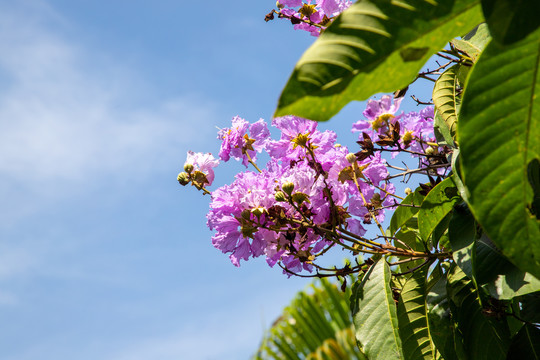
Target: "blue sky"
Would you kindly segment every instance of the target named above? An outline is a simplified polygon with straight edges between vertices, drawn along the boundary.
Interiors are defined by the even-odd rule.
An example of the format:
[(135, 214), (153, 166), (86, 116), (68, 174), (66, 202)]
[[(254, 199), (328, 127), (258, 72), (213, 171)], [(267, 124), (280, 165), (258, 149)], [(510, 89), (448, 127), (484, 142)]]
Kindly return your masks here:
[[(234, 114), (250, 120), (270, 119), (280, 92), (294, 64), (313, 39), (306, 33), (293, 31), (287, 22), (263, 22), (264, 15), (274, 6), (274, 1), (136, 1), (0, 0), (0, 258), (0, 357), (5, 360), (50, 359), (152, 360), (157, 359), (246, 359), (256, 350), (264, 329), (278, 316), (280, 310), (307, 281), (287, 278), (277, 269), (270, 269), (262, 258), (250, 261), (235, 269), (226, 256), (212, 247), (205, 219), (209, 199), (191, 188), (181, 188), (175, 180), (189, 150), (217, 153), (216, 127), (227, 127)], [(359, 118), (364, 105), (352, 104), (324, 128), (337, 128), (344, 144), (352, 144), (354, 137), (349, 134), (350, 124)], [(217, 186), (231, 181), (234, 172), (243, 169), (235, 164), (217, 169)]]

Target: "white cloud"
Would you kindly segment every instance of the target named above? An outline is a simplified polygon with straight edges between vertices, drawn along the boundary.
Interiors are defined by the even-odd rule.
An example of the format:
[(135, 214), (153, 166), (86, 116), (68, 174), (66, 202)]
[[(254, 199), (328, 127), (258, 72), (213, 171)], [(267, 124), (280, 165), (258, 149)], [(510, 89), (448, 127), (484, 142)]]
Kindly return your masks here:
[[(185, 154), (178, 154), (178, 148), (212, 139), (215, 105), (194, 95), (174, 95), (161, 101), (140, 103), (140, 99), (156, 97), (145, 93), (144, 76), (136, 75), (136, 69), (125, 69), (120, 61), (108, 59), (106, 55), (67, 38), (54, 28), (68, 28), (72, 26), (45, 4), (37, 1), (0, 3), (0, 190), (4, 200), (0, 207), (0, 215), (6, 214), (12, 218), (19, 218), (35, 211), (35, 203), (28, 198), (66, 196), (74, 191), (87, 190), (95, 183), (106, 178), (118, 179), (134, 173), (138, 176), (163, 167), (167, 159), (178, 156), (178, 164), (182, 164)], [(47, 189), (48, 194), (43, 194), (43, 189)], [(23, 195), (26, 200), (17, 198)]]

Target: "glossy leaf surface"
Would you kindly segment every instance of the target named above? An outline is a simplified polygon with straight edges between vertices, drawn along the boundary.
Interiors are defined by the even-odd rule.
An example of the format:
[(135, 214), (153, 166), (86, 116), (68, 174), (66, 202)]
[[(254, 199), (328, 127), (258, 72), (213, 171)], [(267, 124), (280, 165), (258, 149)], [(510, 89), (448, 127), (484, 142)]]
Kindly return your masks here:
[(540, 220), (533, 214), (532, 207), (535, 190), (529, 181), (529, 164), (540, 158), (540, 95), (540, 77), (538, 72), (540, 61), (540, 31), (536, 31), (524, 40), (511, 46), (503, 46), (492, 41), (485, 50), (470, 76), (461, 107), (458, 134), (460, 146), (463, 181), (470, 194), (468, 200), (473, 213), (490, 238), (514, 264), (540, 278)]
[(390, 287), (390, 269), (385, 260), (381, 259), (372, 265), (359, 284), (354, 287), (351, 299), (351, 306), (356, 336), (360, 348), (370, 360), (382, 359), (403, 359), (402, 346), (398, 330), (398, 323), (396, 305), (392, 296), (392, 291)]
[(294, 115), (318, 121), (328, 120), (352, 100), (364, 100), (378, 92), (391, 92), (407, 86), (416, 76), (418, 72), (431, 55), (443, 48), (447, 41), (468, 31), (483, 20), (478, 0), (446, 0), (442, 1), (410, 0), (398, 1), (366, 0), (356, 2), (333, 22), (299, 60), (280, 98), (275, 116)]

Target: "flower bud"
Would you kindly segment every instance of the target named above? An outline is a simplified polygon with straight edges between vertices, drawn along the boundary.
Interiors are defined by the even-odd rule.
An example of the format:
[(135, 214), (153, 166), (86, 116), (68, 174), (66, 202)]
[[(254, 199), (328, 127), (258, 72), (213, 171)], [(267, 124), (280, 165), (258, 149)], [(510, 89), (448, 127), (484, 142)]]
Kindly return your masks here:
[(275, 200), (279, 202), (284, 202), (286, 201), (286, 197), (284, 193), (281, 191), (279, 191), (275, 193)]
[(348, 153), (346, 156), (347, 161), (351, 164), (352, 164), (356, 163), (357, 159), (356, 155), (353, 153)]
[(194, 168), (192, 164), (186, 163), (185, 163), (184, 167), (184, 171), (188, 173), (191, 173), (192, 172)]
[(406, 195), (411, 195), (409, 194), (413, 193), (412, 189), (408, 187), (404, 189), (404, 191)]
[(187, 185), (190, 181), (189, 179), (189, 175), (185, 172), (180, 172), (177, 178), (177, 179), (179, 183), (183, 186)]
[(294, 183), (290, 182), (287, 182), (283, 184), (282, 187), (283, 190), (286, 194), (291, 195), (294, 189)]
[(279, 9), (283, 9), (284, 7), (285, 6), (278, 1), (276, 1), (276, 7)]
[(436, 149), (432, 147), (429, 147), (425, 150), (425, 154), (428, 155), (433, 155), (437, 153)]

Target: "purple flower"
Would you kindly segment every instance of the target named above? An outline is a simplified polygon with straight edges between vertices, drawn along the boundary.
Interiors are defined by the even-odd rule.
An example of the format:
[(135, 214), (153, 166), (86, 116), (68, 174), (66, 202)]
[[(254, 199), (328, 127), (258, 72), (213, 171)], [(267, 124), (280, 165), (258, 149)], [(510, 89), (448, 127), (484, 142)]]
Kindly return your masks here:
[(290, 7), (294, 7), (301, 6), (302, 4), (302, 0), (280, 0), (279, 3), (281, 3), (283, 5)]
[(275, 176), (267, 171), (260, 173), (248, 172), (237, 174), (235, 181), (230, 185), (221, 186), (212, 193), (212, 199), (207, 217), (207, 224), (209, 228), (217, 231), (212, 238), (212, 242), (215, 247), (225, 253), (231, 253), (230, 258), (234, 265), (239, 266), (241, 259), (246, 260), (251, 256), (256, 257), (264, 253), (270, 238), (268, 232), (261, 232), (258, 226), (266, 221), (265, 211), (276, 203), (274, 198)]
[(187, 159), (184, 165), (189, 164), (193, 165), (195, 171), (199, 171), (205, 174), (206, 178), (208, 181), (208, 185), (211, 185), (214, 179), (214, 173), (213, 168), (219, 164), (219, 160), (216, 160), (211, 153), (195, 153), (192, 151), (187, 151)]
[(398, 111), (402, 98), (395, 99), (392, 103), (392, 97), (388, 95), (383, 95), (380, 100), (369, 100), (363, 114), (367, 120), (360, 120), (353, 124), (352, 129), (353, 132), (359, 131), (368, 133), (372, 138), (376, 134), (383, 134), (389, 130), (388, 125), (398, 120), (400, 116), (393, 116)]
[(403, 115), (400, 121), (400, 125), (401, 145), (406, 148), (410, 147), (412, 151), (423, 152), (422, 146), (418, 140), (425, 142), (435, 142), (434, 135), (433, 122), (434, 112), (433, 107), (429, 106), (421, 110), (420, 113), (414, 111)]
[(220, 159), (226, 162), (231, 156), (238, 160), (241, 159), (243, 164), (247, 167), (249, 162), (249, 156), (253, 162), (256, 160), (256, 153), (263, 150), (270, 135), (269, 131), (265, 122), (261, 119), (255, 123), (250, 125), (247, 121), (237, 116), (232, 119), (232, 124), (231, 128), (221, 129), (218, 133), (218, 139), (222, 140), (222, 143), (219, 154)]
[(269, 141), (267, 145), (267, 151), (272, 158), (285, 162), (294, 161), (305, 158), (306, 154), (306, 147), (311, 146), (316, 155), (324, 153), (331, 150), (334, 146), (337, 136), (334, 132), (330, 131), (321, 132), (317, 130), (317, 123), (313, 121), (293, 116), (286, 116), (272, 119), (272, 125), (280, 129), (282, 133), (279, 141)]
[(317, 0), (317, 4), (323, 11), (328, 17), (335, 16), (342, 12), (349, 7), (353, 2), (349, 0)]

